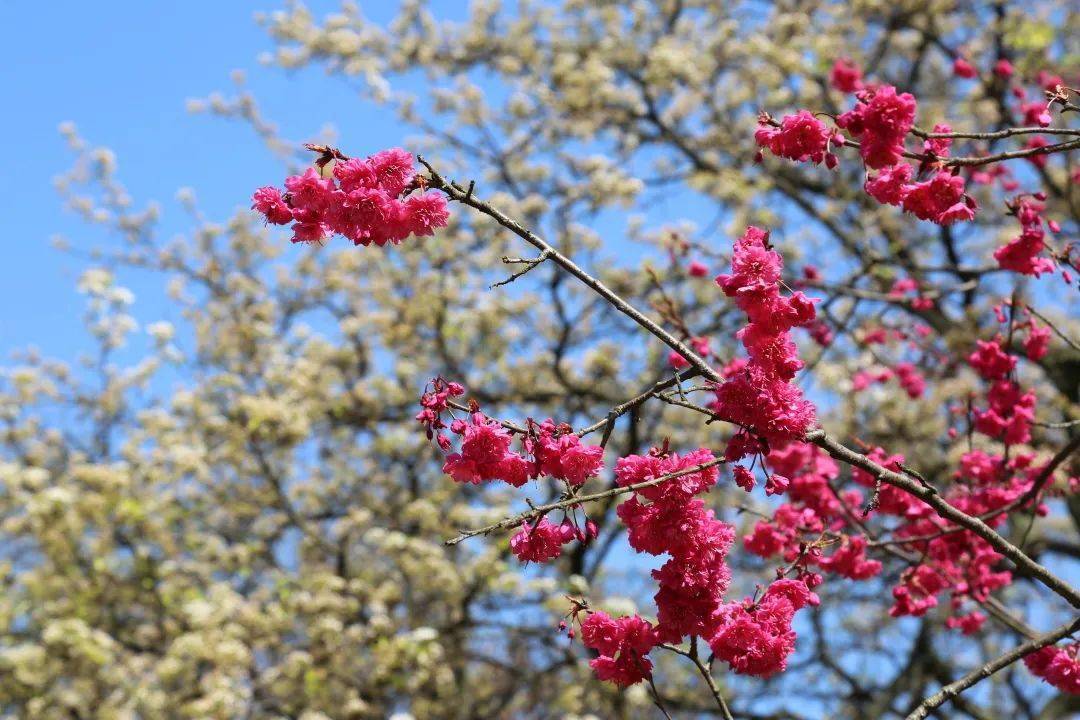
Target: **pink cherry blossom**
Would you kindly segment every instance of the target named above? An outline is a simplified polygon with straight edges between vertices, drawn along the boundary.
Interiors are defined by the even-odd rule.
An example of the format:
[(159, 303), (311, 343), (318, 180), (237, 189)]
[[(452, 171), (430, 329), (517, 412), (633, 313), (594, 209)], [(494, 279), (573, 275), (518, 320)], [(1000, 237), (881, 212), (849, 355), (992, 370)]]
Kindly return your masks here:
[(977, 77), (977, 72), (974, 66), (962, 57), (955, 57), (952, 68), (954, 74), (958, 77), (969, 79)]
[(855, 108), (837, 117), (837, 124), (857, 137), (860, 142), (860, 152), (868, 169), (880, 169), (894, 165), (900, 160), (904, 147), (904, 139), (915, 123), (916, 101), (909, 93), (898, 94), (894, 86), (882, 85), (864, 91), (858, 96), (859, 102)]
[(862, 73), (859, 67), (847, 58), (839, 58), (835, 62), (830, 72), (829, 80), (832, 87), (844, 93), (853, 93), (862, 88)]
[(510, 546), (513, 553), (523, 562), (537, 562), (542, 563), (558, 557), (561, 553), (562, 545), (575, 538), (572, 526), (568, 524), (555, 525), (545, 518), (541, 518), (539, 522), (531, 525), (527, 523), (520, 528), (510, 540)]
[(598, 656), (588, 663), (599, 679), (610, 681), (621, 687), (630, 686), (650, 676), (653, 665), (647, 654), (657, 642), (653, 628), (648, 622), (636, 615), (613, 619), (604, 612), (592, 612), (582, 623), (581, 637), (585, 646), (597, 651)]

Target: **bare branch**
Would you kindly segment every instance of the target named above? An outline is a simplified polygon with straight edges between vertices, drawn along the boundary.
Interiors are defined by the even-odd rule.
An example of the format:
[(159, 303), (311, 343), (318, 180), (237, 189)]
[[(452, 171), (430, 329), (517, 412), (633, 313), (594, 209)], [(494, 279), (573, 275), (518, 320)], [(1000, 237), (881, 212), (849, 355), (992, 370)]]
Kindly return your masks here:
[(933, 710), (979, 682), (1035, 651), (1050, 645), (1080, 629), (1080, 616), (1055, 630), (1028, 641), (980, 667), (956, 681), (944, 687), (938, 692), (924, 700), (913, 712), (906, 716), (906, 720), (923, 720)]

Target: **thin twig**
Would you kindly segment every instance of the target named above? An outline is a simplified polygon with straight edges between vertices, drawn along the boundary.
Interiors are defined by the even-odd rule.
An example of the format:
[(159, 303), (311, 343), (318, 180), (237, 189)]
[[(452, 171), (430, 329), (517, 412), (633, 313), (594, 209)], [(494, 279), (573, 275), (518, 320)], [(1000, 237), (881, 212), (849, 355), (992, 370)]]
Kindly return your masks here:
[[(579, 437), (583, 437), (601, 428), (605, 428), (605, 433), (609, 432), (607, 428), (613, 420), (645, 402), (650, 398), (665, 390), (678, 384), (679, 378), (670, 378), (658, 382), (640, 394), (613, 408), (605, 419), (583, 428), (576, 433)], [(692, 368), (680, 376), (684, 379), (695, 377), (699, 374), (696, 368)]]
[(549, 256), (549, 252), (543, 251), (536, 259), (527, 259), (503, 257), (502, 261), (507, 264), (525, 264), (524, 268), (514, 273), (506, 279), (492, 284), (489, 289), (492, 289), (510, 284), (544, 262)]
[(911, 131), (913, 135), (925, 139), (968, 139), (987, 140), (1002, 139), (1018, 135), (1035, 134), (1057, 135), (1080, 136), (1080, 129), (1066, 128), (1022, 127), (1007, 128), (1002, 130), (990, 132), (930, 132), (914, 126)]
[[(645, 675), (652, 694), (654, 703), (667, 720), (672, 720), (671, 716), (664, 705), (663, 700), (655, 684), (651, 671)], [(635, 659), (641, 666), (641, 660), (635, 657)]]
[(697, 636), (693, 636), (691, 640), (690, 651), (685, 651), (673, 645), (661, 643), (660, 647), (690, 659), (694, 664), (706, 683), (713, 697), (725, 720), (735, 720), (716, 683), (709, 669), (701, 662), (698, 652)]
[(1066, 429), (1080, 424), (1080, 419), (1075, 420), (1058, 422), (1048, 422), (1032, 421), (1031, 424), (1033, 425), (1050, 429)]
[(1066, 142), (1014, 151), (999, 153), (995, 155), (951, 158), (942, 161), (943, 166), (958, 167), (963, 166), (968, 167), (984, 165), (1007, 160), (1033, 157), (1080, 148), (1080, 139)]

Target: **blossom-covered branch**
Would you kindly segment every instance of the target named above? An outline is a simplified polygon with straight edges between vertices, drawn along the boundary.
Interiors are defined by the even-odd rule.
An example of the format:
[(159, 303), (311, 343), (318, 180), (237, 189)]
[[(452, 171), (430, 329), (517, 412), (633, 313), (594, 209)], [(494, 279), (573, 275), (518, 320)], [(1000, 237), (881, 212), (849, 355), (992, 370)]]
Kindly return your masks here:
[[(709, 672), (692, 651), (677, 650), (678, 642), (701, 637), (735, 673), (765, 677), (784, 671), (797, 639), (791, 625), (798, 610), (818, 604), (823, 572), (861, 582), (880, 575), (884, 564), (866, 554), (879, 549), (906, 564), (894, 589), (891, 616), (924, 616), (947, 590), (952, 597), (946, 625), (969, 635), (980, 631), (987, 609), (1010, 628), (1033, 632), (990, 595), (1014, 581), (1002, 560), (1080, 609), (1080, 591), (999, 531), (1014, 510), (1033, 510), (1079, 445), (1073, 437), (1046, 462), (1010, 449), (1030, 441), (1038, 397), (1017, 377), (1013, 338), (1020, 333), (1028, 360), (1038, 363), (1046, 354), (1051, 331), (1013, 301), (994, 310), (1008, 335), (979, 341), (963, 361), (986, 386), (985, 397), (968, 399), (969, 437), (975, 431), (1005, 446), (1000, 454), (971, 449), (961, 457), (954, 487), (931, 481), (883, 447), (849, 448), (818, 427), (818, 411), (796, 380), (804, 366), (794, 334), (803, 329), (825, 349), (835, 340), (812, 299), (793, 287), (820, 288), (837, 297), (902, 306), (932, 318), (951, 294), (968, 296), (980, 283), (952, 260), (959, 284), (935, 287), (912, 278), (897, 279), (886, 293), (829, 284), (809, 265), (802, 279), (785, 281), (784, 260), (765, 231), (752, 225), (733, 243), (730, 272), (715, 277), (717, 286), (746, 319), (736, 335), (747, 355), (714, 367), (708, 338), (693, 332), (657, 272), (649, 270), (660, 320), (655, 320), (540, 236), (478, 196), (475, 181), (464, 186), (447, 179), (421, 157), (425, 175), (402, 169), (388, 186), (379, 171), (385, 152), (359, 163), (328, 147), (317, 166), (330, 166), (341, 187), (304, 176), (289, 180), (285, 196), (261, 189), (255, 205), (272, 222), (296, 220), (296, 242), (308, 239), (306, 212), (323, 230), (384, 244), (446, 224), (445, 204), (423, 200), (434, 211), (423, 224), (409, 219), (407, 194), (417, 189), (435, 191), (488, 217), (541, 252), (536, 259), (503, 258), (524, 267), (492, 288), (518, 280), (543, 263), (553, 264), (670, 349), (669, 365), (689, 372), (656, 382), (580, 431), (553, 419), (515, 423), (487, 416), (476, 402), (461, 404), (462, 385), (436, 378), (422, 398), (419, 420), (446, 457), (443, 471), (458, 482), (474, 484), (502, 481), (518, 489), (535, 480), (563, 487), (558, 498), (486, 526), (463, 531), (445, 544), (516, 527), (509, 549), (523, 562), (553, 562), (575, 540), (585, 547), (601, 532), (585, 506), (629, 494), (617, 508), (631, 549), (667, 559), (652, 575), (657, 582), (655, 623), (639, 615), (616, 617), (575, 603), (568, 630), (598, 654), (590, 663), (600, 678), (624, 687), (646, 680), (660, 709), (667, 713), (652, 675), (651, 649), (668, 648), (693, 660), (722, 713), (730, 714)], [(754, 141), (779, 157), (837, 168), (836, 147), (857, 149), (868, 174), (864, 187), (869, 197), (945, 227), (973, 220), (979, 204), (967, 192), (966, 181), (989, 182), (1002, 173), (964, 177), (960, 170), (1026, 159), (1039, 167), (1039, 158), (1080, 147), (1080, 140), (1041, 143), (1033, 125), (979, 133), (956, 133), (940, 122), (931, 133), (915, 127), (916, 99), (891, 85), (863, 82), (856, 67), (836, 65), (833, 86), (857, 96), (856, 106), (834, 118), (834, 129), (806, 109), (778, 120), (762, 113)], [(655, 400), (724, 421), (734, 429), (720, 458), (704, 447), (680, 455), (666, 438), (644, 455), (625, 454), (614, 465), (616, 487), (586, 494), (579, 489), (604, 472), (603, 456), (617, 419)], [(759, 557), (783, 559), (772, 584), (740, 602), (725, 598), (732, 577), (728, 559), (736, 532), (701, 497), (718, 484), (720, 464), (729, 464), (733, 485), (752, 493), (762, 474), (765, 494), (784, 500), (743, 538), (743, 549)], [(1021, 225), (1021, 235), (993, 253), (1001, 270), (1037, 277), (1073, 263), (1071, 246), (1055, 248), (1045, 232), (1060, 233), (1060, 224), (1045, 217), (1044, 193), (1018, 193), (1006, 205)], [(928, 380), (914, 363), (901, 359), (882, 371), (856, 374), (851, 386), (856, 392), (894, 377), (911, 400), (925, 393)], [(1076, 645), (1048, 650), (1032, 668), (1033, 673), (1072, 693)], [(953, 140), (991, 141), (1031, 136), (1024, 150), (951, 157)], [(356, 221), (357, 189), (386, 196), (374, 220)], [(706, 407), (684, 398), (681, 383), (688, 376), (700, 376), (715, 399)], [(895, 517), (891, 540), (879, 541), (867, 523), (873, 514)], [(1025, 105), (1027, 120), (1045, 128), (1051, 121), (1047, 105)], [(1057, 82), (1047, 97), (1068, 110), (1069, 89)], [(349, 186), (358, 166), (371, 169), (372, 182)], [(975, 682), (966, 677), (942, 690), (950, 698)], [(868, 347), (889, 339), (883, 328), (859, 340)], [(587, 445), (582, 438), (603, 428), (601, 445)], [(708, 274), (707, 266), (692, 263), (687, 272), (695, 278)], [(1019, 658), (1022, 653), (992, 662), (993, 671)], [(850, 468), (851, 486), (841, 486), (841, 466)], [(1041, 636), (1037, 650), (1065, 636)], [(923, 140), (922, 150), (908, 149), (909, 136)], [(1058, 129), (1046, 135), (1075, 136), (1071, 129)]]

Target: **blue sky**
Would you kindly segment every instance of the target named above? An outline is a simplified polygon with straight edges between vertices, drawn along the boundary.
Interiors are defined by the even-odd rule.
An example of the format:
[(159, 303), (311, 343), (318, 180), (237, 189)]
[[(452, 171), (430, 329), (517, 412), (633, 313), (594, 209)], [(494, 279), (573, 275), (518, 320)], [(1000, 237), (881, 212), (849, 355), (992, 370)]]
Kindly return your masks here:
[[(255, 22), (255, 12), (279, 9), (279, 0), (189, 0), (165, 3), (129, 0), (100, 3), (0, 1), (0, 27), (5, 29), (0, 49), (0, 78), (7, 101), (0, 117), (0, 134), (6, 141), (4, 168), (0, 176), (0, 208), (4, 216), (7, 253), (0, 267), (0, 351), (5, 356), (32, 343), (51, 355), (70, 358), (87, 343), (80, 329), (84, 303), (73, 287), (87, 260), (51, 248), (50, 238), (59, 234), (81, 251), (107, 246), (115, 240), (89, 227), (63, 205), (51, 182), (70, 166), (72, 157), (56, 128), (63, 121), (73, 121), (90, 144), (108, 146), (118, 154), (120, 178), (139, 206), (157, 199), (164, 208), (162, 230), (165, 238), (185, 229), (185, 219), (174, 198), (179, 187), (195, 188), (201, 207), (213, 218), (223, 218), (235, 207), (247, 204), (251, 188), (278, 180), (282, 168), (244, 125), (185, 111), (185, 100), (218, 91), (231, 92), (230, 70), (242, 69), (269, 119), (279, 124), (286, 138), (307, 139), (341, 115), (334, 108), (347, 108), (349, 115), (364, 109), (343, 82), (315, 69), (294, 73), (258, 64), (258, 54), (273, 48), (268, 34)], [(401, 130), (384, 114), (373, 110), (363, 114), (364, 146), (401, 144)], [(158, 291), (134, 277), (124, 279), (137, 293), (136, 317), (148, 321), (169, 313)], [(363, 3), (366, 16), (381, 22), (393, 13), (396, 2)], [(338, 6), (334, 0), (315, 0), (307, 4), (320, 16)]]

